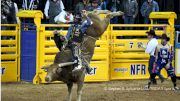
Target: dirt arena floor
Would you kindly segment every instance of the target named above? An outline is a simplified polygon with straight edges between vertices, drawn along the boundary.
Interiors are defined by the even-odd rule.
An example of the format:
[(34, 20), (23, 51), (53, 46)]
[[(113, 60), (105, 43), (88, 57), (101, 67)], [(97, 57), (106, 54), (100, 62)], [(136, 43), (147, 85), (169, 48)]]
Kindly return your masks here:
[[(144, 87), (147, 82), (147, 80), (127, 80), (125, 81), (115, 81), (99, 83), (85, 83), (83, 90), (82, 101), (180, 101), (180, 91), (173, 91), (171, 87), (172, 87), (171, 81), (170, 80), (163, 82), (165, 83), (160, 83), (160, 81), (158, 81), (158, 85), (153, 85), (150, 90), (144, 90)], [(30, 83), (3, 83), (1, 86), (1, 94), (2, 92), (1, 99), (3, 101), (65, 101), (67, 93), (67, 89), (65, 84), (46, 84), (34, 85)], [(76, 88), (77, 90), (76, 83), (73, 88), (73, 94), (72, 101), (76, 101)], [(177, 81), (179, 82), (177, 82), (180, 88), (180, 80)]]

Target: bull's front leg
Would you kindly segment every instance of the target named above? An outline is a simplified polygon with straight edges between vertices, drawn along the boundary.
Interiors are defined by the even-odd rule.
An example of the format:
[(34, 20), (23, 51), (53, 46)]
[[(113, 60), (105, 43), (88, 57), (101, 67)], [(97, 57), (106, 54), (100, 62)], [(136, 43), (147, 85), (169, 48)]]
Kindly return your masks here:
[(83, 82), (78, 82), (77, 85), (77, 101), (81, 101), (82, 89), (84, 82), (82, 81)]
[(68, 96), (67, 101), (71, 101), (72, 97), (72, 91), (73, 83), (71, 82), (72, 83), (67, 83), (68, 91)]

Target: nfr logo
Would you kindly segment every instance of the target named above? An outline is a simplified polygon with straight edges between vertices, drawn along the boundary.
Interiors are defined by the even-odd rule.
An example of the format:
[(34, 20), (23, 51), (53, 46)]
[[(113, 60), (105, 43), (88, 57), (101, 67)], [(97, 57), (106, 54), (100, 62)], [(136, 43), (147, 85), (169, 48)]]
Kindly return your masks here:
[(146, 73), (146, 65), (144, 64), (132, 64), (131, 67), (131, 75), (139, 75), (137, 74), (145, 75)]
[(3, 75), (5, 71), (5, 68), (1, 67), (0, 69), (1, 73), (1, 75)]
[(91, 68), (91, 73), (87, 75), (95, 75), (97, 70), (97, 68)]

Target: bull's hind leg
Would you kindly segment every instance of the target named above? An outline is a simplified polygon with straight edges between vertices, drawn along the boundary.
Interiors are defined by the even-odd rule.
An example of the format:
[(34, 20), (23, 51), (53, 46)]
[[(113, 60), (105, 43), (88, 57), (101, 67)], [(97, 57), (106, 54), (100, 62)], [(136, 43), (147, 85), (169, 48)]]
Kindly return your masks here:
[(73, 83), (71, 82), (69, 83), (67, 83), (68, 91), (68, 96), (67, 101), (71, 101), (72, 97), (72, 91)]
[(77, 87), (78, 85), (77, 90), (77, 101), (81, 101), (82, 89), (84, 82), (81, 82), (81, 81), (77, 83)]

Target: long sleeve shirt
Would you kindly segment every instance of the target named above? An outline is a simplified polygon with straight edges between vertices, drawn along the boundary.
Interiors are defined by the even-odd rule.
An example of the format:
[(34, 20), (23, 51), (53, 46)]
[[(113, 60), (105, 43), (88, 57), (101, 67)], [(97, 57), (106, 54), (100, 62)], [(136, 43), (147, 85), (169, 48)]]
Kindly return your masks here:
[(85, 32), (88, 28), (89, 26), (93, 24), (93, 23), (89, 17), (86, 18), (86, 19), (82, 24), (80, 29), (81, 33), (85, 33)]
[(128, 0), (124, 2), (123, 6), (123, 10), (125, 14), (125, 16), (135, 16), (136, 17), (138, 13), (138, 4), (136, 0)]
[(142, 7), (141, 5), (141, 10), (140, 10), (143, 17), (149, 17), (149, 14), (152, 12), (159, 12), (159, 6), (157, 2), (153, 0), (152, 3), (153, 4), (149, 4), (147, 1), (143, 3)]

